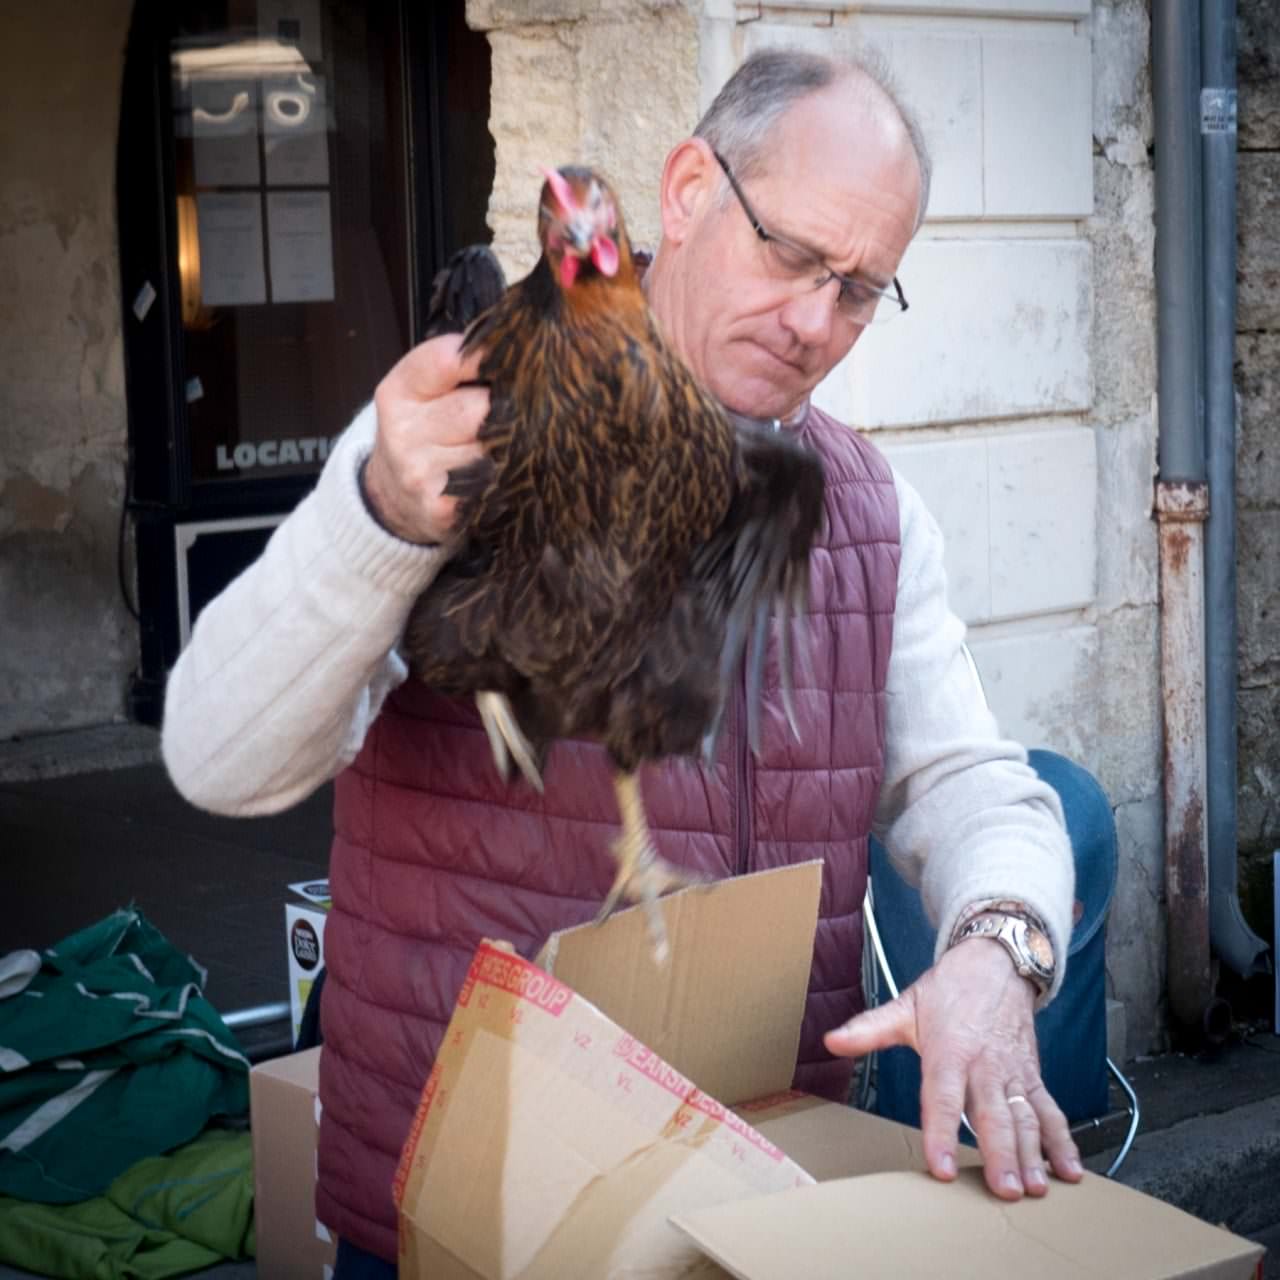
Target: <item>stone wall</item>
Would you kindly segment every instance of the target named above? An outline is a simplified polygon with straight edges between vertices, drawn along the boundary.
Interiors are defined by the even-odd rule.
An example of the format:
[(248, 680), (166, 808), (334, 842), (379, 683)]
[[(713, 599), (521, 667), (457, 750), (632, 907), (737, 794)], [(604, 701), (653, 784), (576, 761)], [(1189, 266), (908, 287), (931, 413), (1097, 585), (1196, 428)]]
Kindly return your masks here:
[(126, 679), (135, 662), (136, 628), (121, 602), (115, 553), (124, 479), (126, 431), (117, 272), (114, 172), (119, 93), (130, 0), (50, 0), (37, 6), (10, 6), (0, 44), (0, 329), (5, 339), (0, 374), (0, 738), (121, 719)]
[(1237, 461), (1238, 473), (1239, 741), (1239, 836), (1242, 855), (1242, 904), (1251, 924), (1266, 938), (1272, 937), (1270, 853), (1280, 845), (1280, 617), (1280, 10), (1272, 0), (1238, 0), (1239, 103), (1237, 389), (1240, 412)]
[(540, 167), (576, 162), (598, 167), (616, 188), (634, 242), (654, 246), (659, 232), (656, 179), (669, 146), (692, 130), (699, 108), (699, 15), (673, 0), (467, 0), (468, 25), (488, 33), (493, 56), (493, 97), (490, 126), (495, 145), (496, 177), (488, 215), (496, 251), (509, 275), (522, 276), (537, 260), (536, 203), (541, 184)]

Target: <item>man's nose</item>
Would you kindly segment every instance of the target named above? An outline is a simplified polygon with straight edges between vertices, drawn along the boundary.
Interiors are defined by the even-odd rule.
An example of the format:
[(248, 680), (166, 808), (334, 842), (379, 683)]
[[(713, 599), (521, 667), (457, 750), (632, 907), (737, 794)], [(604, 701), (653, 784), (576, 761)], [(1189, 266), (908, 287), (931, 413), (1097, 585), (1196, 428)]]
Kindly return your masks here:
[(836, 320), (836, 310), (839, 285), (837, 281), (831, 280), (818, 288), (806, 288), (793, 294), (780, 313), (781, 324), (806, 346), (817, 347), (823, 346), (830, 340)]

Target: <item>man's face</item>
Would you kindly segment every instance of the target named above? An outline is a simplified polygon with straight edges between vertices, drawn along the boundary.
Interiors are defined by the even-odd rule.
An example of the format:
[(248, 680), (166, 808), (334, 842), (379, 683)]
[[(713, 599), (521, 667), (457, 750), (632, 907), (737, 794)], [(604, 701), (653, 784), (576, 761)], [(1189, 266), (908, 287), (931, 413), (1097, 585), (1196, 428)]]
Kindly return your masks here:
[[(720, 200), (720, 171), (713, 159), (706, 173), (707, 192), (677, 245), (676, 283), (661, 319), (675, 343), (697, 374), (727, 407), (750, 416), (787, 418), (804, 406), (812, 389), (846, 355), (863, 330), (836, 310), (837, 282), (814, 289), (815, 273), (780, 279), (738, 199)], [(762, 163), (739, 181), (756, 217), (768, 231), (814, 251), (828, 267), (887, 288), (913, 234), (920, 180), (914, 151), (896, 116), (851, 106), (849, 86), (837, 85), (795, 103), (779, 121)]]

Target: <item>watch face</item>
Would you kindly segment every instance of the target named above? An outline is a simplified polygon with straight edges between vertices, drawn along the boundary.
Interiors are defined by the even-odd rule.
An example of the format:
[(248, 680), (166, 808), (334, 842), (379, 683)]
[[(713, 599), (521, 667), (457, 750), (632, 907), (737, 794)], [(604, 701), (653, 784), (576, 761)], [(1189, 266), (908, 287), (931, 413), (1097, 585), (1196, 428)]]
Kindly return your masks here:
[(1038, 968), (1047, 973), (1052, 972), (1053, 966), (1053, 955), (1051, 946), (1047, 938), (1037, 929), (1028, 928), (1023, 935), (1032, 961)]

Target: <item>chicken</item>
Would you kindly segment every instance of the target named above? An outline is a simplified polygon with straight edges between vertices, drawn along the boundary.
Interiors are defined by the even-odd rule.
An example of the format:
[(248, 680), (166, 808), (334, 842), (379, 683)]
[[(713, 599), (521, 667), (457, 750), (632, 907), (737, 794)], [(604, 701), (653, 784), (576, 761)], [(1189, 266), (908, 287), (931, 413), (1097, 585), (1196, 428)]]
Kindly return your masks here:
[[(644, 902), (657, 960), (667, 953), (658, 895), (692, 879), (657, 856), (645, 817), (637, 772), (644, 763), (672, 756), (710, 756), (750, 633), (755, 636), (748, 679), (752, 744), (756, 745), (764, 627), (772, 607), (781, 606), (781, 646), (807, 595), (809, 550), (823, 518), (821, 460), (780, 432), (731, 420), (664, 340), (647, 306), (617, 201), (604, 179), (584, 168), (546, 171), (537, 220), (543, 254), (529, 276), (503, 292), (498, 264), (485, 249), (463, 250), (438, 277), (429, 329), (467, 328), (463, 350), (481, 350), (480, 379), (490, 387), (490, 411), (479, 435), (485, 456), (451, 475), (448, 490), (460, 498), (446, 566), (412, 608), (402, 648), (414, 675), (439, 692), (474, 697), (504, 777), (512, 759), (535, 788), (547, 746), (558, 737), (588, 737), (603, 744), (613, 767), (623, 830), (613, 847), (619, 869), (599, 918), (624, 900)], [(794, 725), (784, 649), (784, 705)]]

